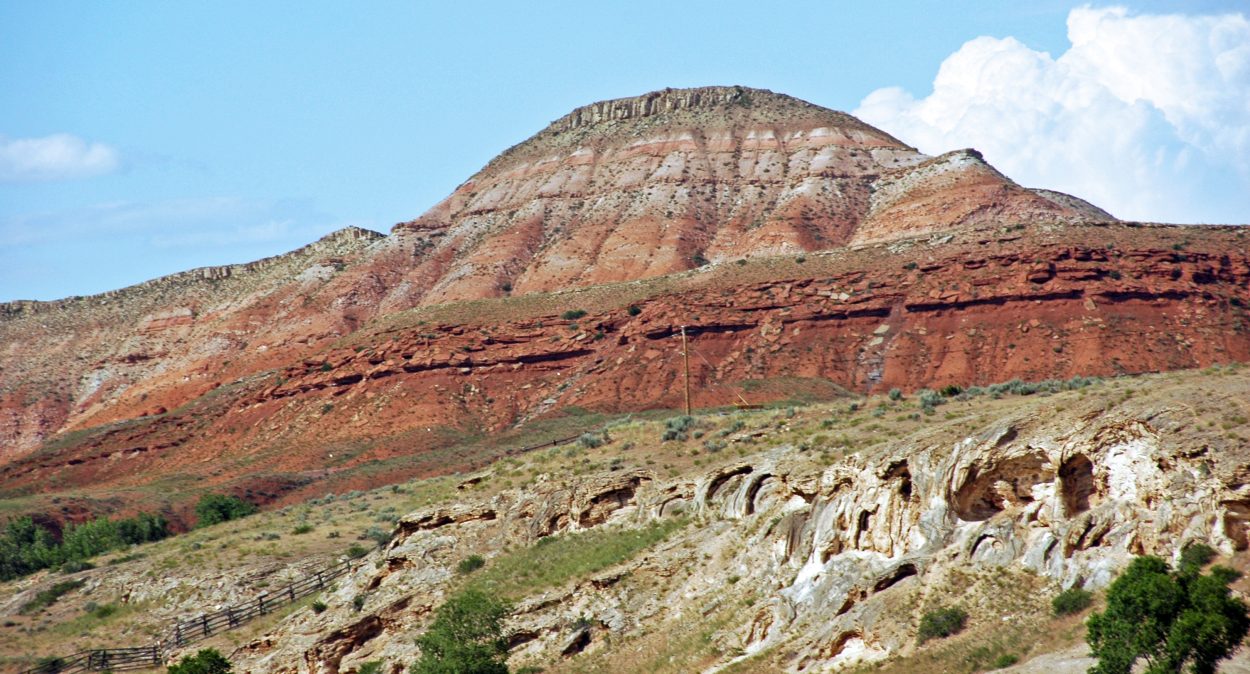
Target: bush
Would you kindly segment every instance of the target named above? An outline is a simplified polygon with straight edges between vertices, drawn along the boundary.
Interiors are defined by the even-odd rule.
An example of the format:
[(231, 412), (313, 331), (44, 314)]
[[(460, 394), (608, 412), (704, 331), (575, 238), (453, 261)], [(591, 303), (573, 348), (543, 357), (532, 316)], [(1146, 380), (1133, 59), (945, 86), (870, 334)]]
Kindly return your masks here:
[(503, 634), (503, 622), (512, 609), (507, 604), (482, 591), (470, 588), (455, 595), (439, 608), (431, 627), (416, 641), (422, 652), (421, 658), (409, 669), (412, 674), (508, 674), (506, 661), (508, 643)]
[[(1228, 657), (1250, 630), (1250, 607), (1230, 594), (1229, 585), (1241, 575), (1230, 568), (1217, 566), (1207, 575), (1202, 575), (1192, 563), (1173, 572), (1160, 557), (1146, 556), (1135, 559), (1107, 590), (1107, 609), (1088, 618), (1087, 640), (1098, 663), (1090, 672), (1097, 674), (1129, 674), (1139, 659), (1146, 658), (1150, 672), (1214, 672), (1219, 661)], [(1189, 554), (1210, 559), (1201, 550)]]
[(390, 542), (392, 535), (391, 531), (374, 526), (368, 528), (361, 538), (374, 541), (378, 546), (383, 546)]
[(230, 662), (215, 649), (209, 648), (198, 651), (195, 655), (183, 657), (181, 661), (168, 667), (167, 674), (228, 674), (233, 671)]
[(918, 398), (920, 407), (928, 414), (937, 406), (945, 404), (946, 400), (941, 394), (930, 390), (923, 390), (919, 392)]
[(296, 526), (291, 532), (295, 535), (300, 535), (310, 533), (315, 529), (311, 524), (304, 523)]
[(634, 305), (630, 305), (627, 309), (628, 316), (636, 316), (640, 314), (642, 310), (638, 306)]
[(888, 393), (888, 398), (892, 401), (898, 401), (902, 399), (903, 395), (901, 390), (897, 388), (891, 388)]
[(356, 674), (383, 674), (383, 662), (379, 660), (364, 662), (358, 669)]
[(345, 554), (352, 559), (358, 559), (368, 554), (368, 549), (358, 544), (353, 544), (346, 550)]
[(1080, 613), (1090, 606), (1092, 602), (1092, 593), (1076, 587), (1072, 587), (1061, 592), (1052, 599), (1052, 608), (1055, 616), (1061, 616)]
[(1019, 657), (1014, 654), (1001, 654), (991, 663), (991, 669), (1002, 669), (1017, 664), (1019, 661)]
[(367, 597), (363, 594), (358, 594), (353, 597), (352, 603), (354, 610), (358, 612), (362, 611), (366, 603)]
[(457, 566), (457, 571), (461, 574), (467, 574), (481, 568), (485, 565), (485, 559), (479, 555), (471, 555), (471, 556), (461, 561)]
[(1197, 573), (1213, 559), (1216, 557), (1216, 551), (1209, 546), (1202, 543), (1191, 543), (1183, 549), (1178, 563), (1178, 567), (1182, 573)]
[(578, 309), (568, 310), (561, 314), (561, 318), (565, 320), (577, 320), (587, 315), (586, 311)]
[(315, 614), (320, 614), (328, 609), (328, 605), (322, 600), (318, 599), (319, 600), (314, 600), (311, 604), (311, 608)]
[(921, 644), (933, 638), (945, 638), (962, 631), (968, 618), (966, 611), (958, 607), (945, 607), (928, 612), (922, 616), (918, 632), (918, 639)]
[(666, 428), (662, 436), (662, 441), (678, 440), (683, 441), (689, 438), (687, 432), (694, 424), (694, 418), (690, 416), (680, 416), (669, 419), (666, 423)]
[(593, 449), (602, 446), (604, 443), (603, 437), (599, 434), (595, 433), (584, 433), (577, 439), (580, 446), (586, 449)]
[(236, 519), (250, 515), (258, 511), (256, 506), (235, 496), (216, 494), (204, 494), (200, 499), (195, 508), (198, 528)]

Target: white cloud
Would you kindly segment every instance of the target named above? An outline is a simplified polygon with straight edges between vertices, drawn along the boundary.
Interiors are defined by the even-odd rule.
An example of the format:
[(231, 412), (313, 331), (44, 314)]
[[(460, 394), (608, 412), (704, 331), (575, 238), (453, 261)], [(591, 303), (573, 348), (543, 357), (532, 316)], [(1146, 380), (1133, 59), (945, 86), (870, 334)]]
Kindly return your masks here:
[(1070, 11), (1067, 24), (1070, 48), (1055, 59), (1012, 38), (979, 37), (966, 43), (941, 64), (930, 95), (919, 99), (899, 88), (879, 89), (865, 98), (854, 114), (931, 154), (972, 146), (983, 151), (987, 159), (1023, 185), (1062, 190), (1085, 198), (1123, 218), (1180, 222), (1250, 222), (1250, 23), (1244, 15), (1135, 15), (1120, 7), (1098, 9), (1086, 7)]
[(61, 133), (39, 138), (10, 138), (0, 135), (0, 182), (46, 181), (95, 176), (115, 171), (120, 166), (117, 150), (105, 144), (86, 141), (74, 135)]

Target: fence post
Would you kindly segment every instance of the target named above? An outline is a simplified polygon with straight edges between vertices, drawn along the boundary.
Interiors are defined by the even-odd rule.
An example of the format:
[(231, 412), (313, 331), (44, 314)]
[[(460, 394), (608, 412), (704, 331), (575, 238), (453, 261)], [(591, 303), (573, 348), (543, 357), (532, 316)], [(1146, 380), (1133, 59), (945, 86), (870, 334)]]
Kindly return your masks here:
[(238, 622), (233, 612), (233, 607), (229, 607), (225, 610), (227, 611), (228, 625), (232, 628), (238, 626)]
[(294, 584), (288, 585), (288, 591), (290, 602), (294, 602), (296, 599)]
[(175, 647), (180, 647), (183, 643), (181, 623), (177, 622), (175, 625), (175, 635), (174, 639), (175, 643)]
[(265, 612), (265, 599), (266, 593), (262, 592), (257, 598), (258, 608), (258, 614), (263, 615)]
[(324, 584), (323, 573), (319, 569), (316, 573), (318, 589), (324, 589)]
[(208, 620), (208, 615), (204, 614), (201, 618), (202, 628), (203, 633), (205, 637), (211, 636), (211, 633)]

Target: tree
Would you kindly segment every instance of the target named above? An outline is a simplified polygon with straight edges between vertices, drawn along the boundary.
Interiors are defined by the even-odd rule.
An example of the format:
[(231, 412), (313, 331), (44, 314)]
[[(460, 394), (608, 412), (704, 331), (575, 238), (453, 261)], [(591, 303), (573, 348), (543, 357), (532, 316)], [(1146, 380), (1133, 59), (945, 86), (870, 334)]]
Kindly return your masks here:
[(167, 674), (228, 674), (232, 672), (232, 664), (214, 648), (200, 650), (194, 656), (185, 656), (179, 663), (168, 666)]
[(197, 527), (203, 527), (239, 518), (253, 514), (257, 510), (256, 506), (237, 497), (219, 494), (204, 494), (196, 505)]
[(1136, 558), (1108, 589), (1106, 610), (1089, 618), (1087, 639), (1098, 662), (1090, 674), (1129, 674), (1138, 658), (1146, 659), (1146, 674), (1168, 674), (1188, 671), (1198, 674), (1213, 674), (1217, 663), (1235, 650), (1250, 629), (1250, 610), (1244, 602), (1230, 595), (1228, 586), (1239, 577), (1238, 571), (1216, 566), (1210, 574), (1202, 575), (1200, 566), (1189, 559), (1175, 572), (1160, 558), (1148, 556)]
[(503, 636), (503, 621), (512, 609), (507, 604), (479, 590), (470, 588), (455, 595), (439, 608), (433, 623), (427, 632), (416, 640), (423, 656), (410, 669), (411, 674), (508, 674), (506, 661), (507, 641)]

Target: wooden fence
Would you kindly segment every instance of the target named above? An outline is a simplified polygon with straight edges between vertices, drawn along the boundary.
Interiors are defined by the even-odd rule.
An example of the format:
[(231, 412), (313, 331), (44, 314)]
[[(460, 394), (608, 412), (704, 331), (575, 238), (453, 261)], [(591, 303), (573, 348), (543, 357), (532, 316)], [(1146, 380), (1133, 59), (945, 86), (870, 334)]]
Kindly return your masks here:
[(83, 651), (64, 658), (51, 658), (32, 668), (23, 670), (22, 674), (69, 674), (75, 672), (100, 671), (112, 671), (116, 672), (152, 668), (163, 664), (162, 656), (157, 645), (136, 648), (102, 649)]
[[(34, 667), (23, 670), (18, 674), (67, 674), (90, 671), (123, 671), (159, 667), (174, 650), (236, 627), (324, 589), (330, 581), (347, 574), (351, 568), (350, 561), (341, 561), (276, 590), (259, 593), (255, 598), (212, 613), (206, 613), (194, 618), (176, 621), (165, 637), (155, 644), (138, 648), (98, 649), (84, 651), (62, 658), (49, 658)], [(510, 448), (503, 453), (507, 457), (577, 440), (582, 434), (574, 435), (520, 448)]]
[(177, 621), (168, 636), (161, 644), (166, 652), (207, 638), (217, 633), (236, 628), (244, 623), (324, 589), (330, 581), (346, 574), (351, 568), (350, 562), (344, 561), (319, 571), (271, 592), (261, 592), (255, 598), (216, 612), (203, 614), (193, 619)]
[(342, 561), (319, 570), (299, 580), (272, 591), (261, 592), (252, 599), (212, 613), (206, 613), (194, 618), (177, 620), (164, 638), (152, 645), (137, 648), (93, 649), (58, 658), (47, 658), (35, 666), (21, 671), (20, 674), (67, 674), (91, 671), (123, 671), (160, 667), (176, 649), (231, 629), (325, 589), (331, 581), (347, 574), (351, 569), (351, 561)]

